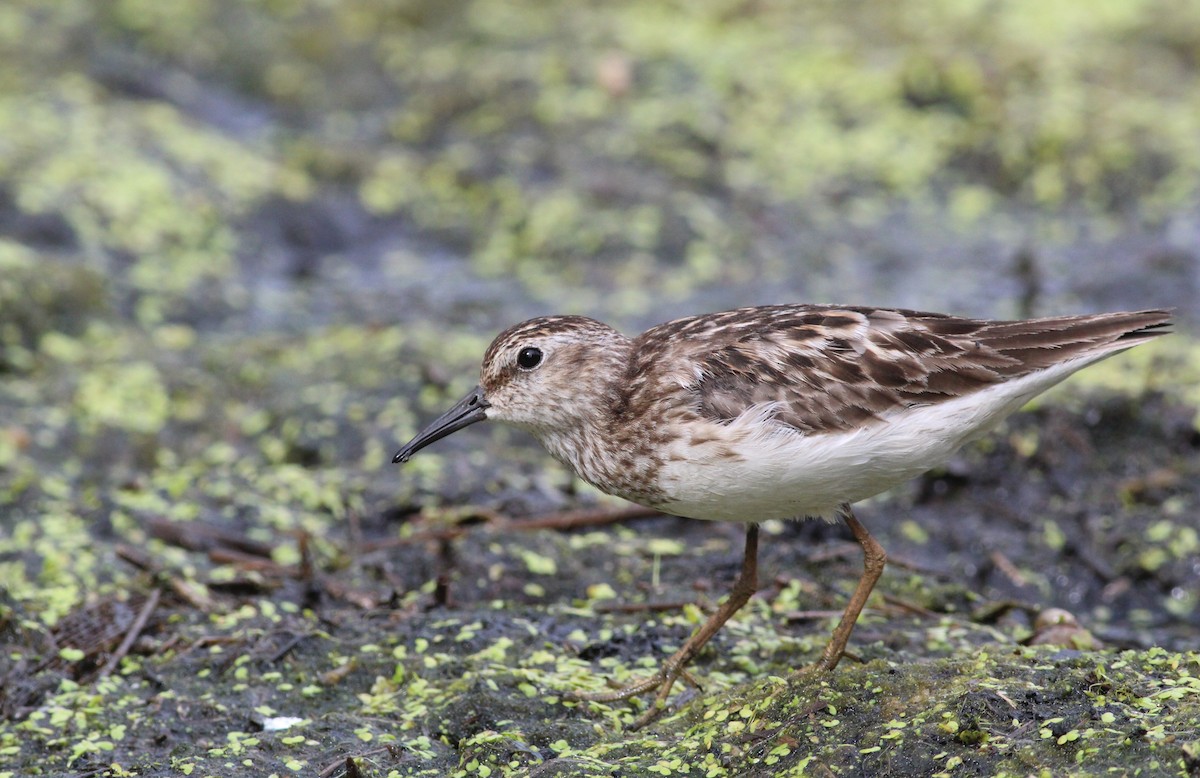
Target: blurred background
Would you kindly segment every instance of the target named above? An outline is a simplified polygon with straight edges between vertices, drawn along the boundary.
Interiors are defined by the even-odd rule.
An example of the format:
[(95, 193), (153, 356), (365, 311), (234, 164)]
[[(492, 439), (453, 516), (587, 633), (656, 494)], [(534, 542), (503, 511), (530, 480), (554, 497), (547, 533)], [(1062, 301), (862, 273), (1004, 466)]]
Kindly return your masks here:
[(0, 44), (6, 65), (0, 84), (0, 245), (8, 269), (28, 261), (88, 268), (119, 311), (145, 327), (181, 322), (205, 331), (440, 319), (492, 331), (531, 312), (570, 311), (602, 316), (633, 330), (678, 314), (749, 304), (798, 301), (884, 304), (989, 316), (1087, 311), (1122, 306), (1174, 306), (1194, 322), (1200, 262), (1200, 8), (1188, 0), (838, 3), (736, 2), (557, 4), (532, 1), (211, 0), (15, 2), (0, 8)]
[[(174, 461), (180, 449), (157, 436), (189, 421), (187, 451), (199, 452), (228, 425), (254, 438), (269, 432), (268, 458), (342, 465), (352, 453), (373, 472), (383, 465), (380, 430), (404, 439), (417, 423), (403, 398), (424, 393), (421, 416), (473, 381), (479, 357), (493, 333), (529, 315), (560, 312), (592, 314), (632, 333), (675, 316), (745, 305), (803, 301), (890, 305), (993, 318), (1169, 305), (1192, 325), (1200, 296), (1200, 7), (1186, 0), (839, 3), (731, 2), (561, 4), (515, 1), (129, 0), (13, 1), (0, 11), (0, 371), (41, 379), (39, 390), (16, 399), (0, 464), (39, 448), (57, 454), (66, 437), (104, 433), (105, 467)], [(67, 411), (59, 421), (29, 406), (41, 401)], [(351, 394), (364, 404), (350, 420), (341, 410)], [(221, 407), (220, 396), (245, 398), (245, 408)], [(250, 407), (264, 395), (283, 403), (281, 408)]]
[[(0, 8), (0, 530), (0, 624), (17, 611), (50, 626), (98, 593), (128, 590), (134, 571), (115, 557), (115, 544), (149, 548), (167, 568), (192, 570), (195, 553), (162, 541), (154, 522), (206, 521), (266, 542), (304, 532), (318, 565), (343, 561), (347, 531), (390, 537), (413, 511), (468, 502), (520, 515), (575, 507), (581, 486), (515, 433), (475, 428), (424, 452), (401, 472), (389, 463), (398, 445), (475, 381), (480, 357), (494, 333), (538, 313), (591, 314), (631, 333), (676, 316), (758, 303), (829, 302), (899, 306), (990, 318), (1174, 306), (1187, 334), (1200, 317), (1200, 4), (1190, 0), (896, 0), (889, 2), (719, 0), (553, 3), (536, 0), (54, 0), (7, 0)], [(1137, 350), (1126, 387), (1169, 386), (1199, 401), (1191, 372), (1154, 370)], [(276, 563), (296, 564), (301, 552), (288, 543), (272, 549)], [(410, 572), (417, 587), (435, 574), (419, 561)], [(1178, 616), (1195, 619), (1192, 594)]]

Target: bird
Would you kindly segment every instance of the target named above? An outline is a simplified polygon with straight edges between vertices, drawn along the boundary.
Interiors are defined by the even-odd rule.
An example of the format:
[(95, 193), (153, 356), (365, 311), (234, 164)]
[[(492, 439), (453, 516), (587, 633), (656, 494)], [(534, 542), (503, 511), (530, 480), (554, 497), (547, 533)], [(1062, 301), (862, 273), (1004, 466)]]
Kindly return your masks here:
[(741, 570), (721, 605), (655, 673), (618, 689), (570, 695), (572, 699), (612, 702), (655, 692), (654, 702), (636, 724), (642, 726), (665, 707), (670, 690), (702, 647), (756, 591), (759, 523), (768, 520), (814, 517), (844, 521), (863, 551), (863, 573), (821, 656), (806, 670), (832, 672), (843, 656), (856, 621), (886, 564), (887, 553), (856, 517), (851, 506), (940, 465), (966, 443), (982, 435), (1033, 398), (1083, 368), (1170, 331), (1171, 311), (1147, 310), (1012, 320), (989, 320), (887, 307), (787, 304), (742, 308), (675, 319), (630, 338), (601, 321), (577, 315), (540, 316), (501, 331), (484, 353), (478, 386), (399, 449), (392, 461), (402, 463), (433, 442), (487, 418), (526, 430), (561, 462), (599, 490), (662, 512), (695, 519), (738, 522), (747, 525)]

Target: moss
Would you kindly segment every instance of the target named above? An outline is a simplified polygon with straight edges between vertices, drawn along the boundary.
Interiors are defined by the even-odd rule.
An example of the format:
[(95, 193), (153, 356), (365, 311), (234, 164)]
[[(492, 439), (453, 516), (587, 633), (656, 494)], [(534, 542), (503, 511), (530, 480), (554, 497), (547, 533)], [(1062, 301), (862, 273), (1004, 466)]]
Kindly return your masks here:
[(38, 257), (35, 252), (19, 243), (0, 239), (0, 373), (9, 371), (30, 372), (37, 367), (37, 349), (53, 343), (70, 343), (69, 336), (78, 335), (90, 319), (102, 318), (109, 312), (109, 288), (103, 276), (95, 270), (49, 258)]
[[(825, 678), (792, 674), (815, 655), (859, 570), (820, 525), (775, 524), (764, 529), (762, 590), (694, 665), (702, 692), (680, 684), (663, 718), (645, 732), (627, 731), (647, 703), (577, 704), (564, 695), (647, 674), (700, 623), (736, 569), (739, 535), (721, 526), (661, 519), (570, 532), (521, 532), (503, 520), (605, 503), (513, 432), (450, 439), (399, 473), (390, 465), (392, 446), (469, 387), (496, 320), (529, 307), (597, 310), (638, 321), (733, 288), (772, 295), (860, 288), (865, 253), (893, 262), (897, 212), (917, 236), (978, 229), (981, 241), (1064, 243), (1141, 222), (1154, 223), (1194, 200), (1197, 183), (1194, 8), (1186, 4), (899, 4), (892, 6), (610, 3), (593, 9), (525, 2), (275, 3), (65, 1), (0, 4), (0, 552), (0, 774), (229, 775), (320, 772), (351, 759), (363, 775), (512, 775), (1089, 774), (1138, 766), (1161, 775), (1195, 770), (1196, 659), (1193, 653), (1020, 647), (1037, 605), (1069, 606), (1101, 642), (1194, 646), (1196, 344), (1182, 335), (1104, 363), (963, 457), (972, 475), (949, 472), (863, 509), (895, 558), (854, 635), (860, 659)], [(107, 659), (63, 632), (156, 587), (163, 595), (140, 637), (106, 677), (83, 678)], [(1137, 265), (1142, 293), (1187, 277), (1191, 256), (1181, 249)], [(982, 269), (967, 260), (936, 263), (937, 287)], [(105, 652), (123, 638), (107, 619)]]
[[(195, 293), (197, 285), (228, 277), (241, 242), (229, 225), (273, 198), (294, 202), (312, 196), (318, 179), (350, 184), (373, 214), (394, 214), (467, 247), (480, 272), (516, 277), (541, 299), (559, 298), (568, 284), (579, 306), (596, 302), (587, 285), (599, 271), (633, 289), (647, 255), (670, 258), (676, 269), (657, 291), (673, 297), (789, 261), (782, 247), (757, 238), (756, 216), (770, 211), (815, 222), (846, 213), (866, 224), (887, 216), (892, 198), (904, 198), (961, 228), (975, 228), (1005, 201), (1040, 209), (1047, 236), (1068, 226), (1067, 205), (1118, 215), (1135, 201), (1156, 219), (1190, 198), (1200, 180), (1189, 56), (1198, 22), (1188, 4), (1109, 5), (1100, 13), (1024, 3), (992, 5), (900, 4), (883, 12), (793, 6), (732, 10), (721, 1), (668, 9), (627, 2), (591, 10), (480, 0), (454, 12), (418, 1), (399, 14), (378, 4), (249, 6), (212, 0), (185, 3), (178, 14), (147, 13), (139, 2), (100, 7), (77, 0), (58, 4), (46, 19), (18, 6), (3, 27), (17, 56), (0, 114), (11, 151), (0, 163), (23, 211), (55, 211), (89, 249), (133, 257), (129, 275), (146, 322), (171, 317), (171, 302), (150, 292)], [(215, 132), (168, 103), (183, 104), (205, 119), (186, 83), (159, 78), (151, 63), (162, 62), (234, 85), (249, 97), (233, 132)], [(273, 105), (311, 121), (272, 157), (255, 142)], [(72, 35), (92, 34), (102, 82), (79, 74)], [(170, 98), (140, 102), (122, 99), (119, 87)], [(27, 47), (21, 30), (42, 30), (44, 47)], [(219, 297), (237, 306), (239, 291), (231, 287)], [(603, 257), (598, 271), (579, 260)], [(714, 259), (743, 256), (740, 267)]]

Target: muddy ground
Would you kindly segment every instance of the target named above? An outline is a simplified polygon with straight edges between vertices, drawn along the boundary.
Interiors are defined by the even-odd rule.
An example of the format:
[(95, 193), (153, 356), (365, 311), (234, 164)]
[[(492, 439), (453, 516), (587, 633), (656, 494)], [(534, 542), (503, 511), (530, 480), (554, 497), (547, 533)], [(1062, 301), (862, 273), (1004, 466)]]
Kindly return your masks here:
[[(0, 15), (0, 544), (0, 776), (91, 776), (1196, 775), (1200, 770), (1200, 348), (1199, 5), (927, 4), (612, 3), (583, 7), (516, 0), (250, 3), (208, 0), (169, 4), (63, 0), (3, 6)], [(576, 704), (563, 696), (645, 674), (684, 640), (729, 587), (740, 564), (742, 528), (635, 512), (578, 482), (521, 434), (481, 424), (393, 466), (394, 449), (471, 385), (492, 334), (529, 314), (591, 314), (632, 332), (674, 316), (735, 306), (800, 301), (892, 305), (995, 317), (1174, 306), (1178, 333), (1088, 369), (935, 472), (856, 509), (892, 557), (851, 641), (852, 656), (827, 677), (794, 673), (817, 657), (862, 568), (845, 528), (813, 521), (764, 524), (758, 595), (707, 647), (656, 723), (631, 731), (646, 703)]]
[[(403, 471), (387, 462), (397, 438), (360, 435), (360, 425), (393, 405), (388, 333), (341, 333), (322, 340), (273, 336), (179, 358), (155, 343), (145, 361), (125, 358), (123, 418), (153, 412), (155, 377), (168, 387), (170, 421), (153, 433), (45, 419), (46, 408), (80, 407), (70, 367), (49, 368), (36, 382), (9, 376), (7, 443), (19, 454), (6, 471), (5, 597), (1, 605), (3, 771), (12, 775), (669, 775), (1126, 773), (1181, 775), (1194, 771), (1200, 696), (1197, 509), (1200, 460), (1195, 408), (1162, 387), (1157, 376), (1187, 374), (1180, 350), (1154, 349), (1097, 367), (1098, 384), (1071, 384), (939, 470), (858, 510), (892, 560), (851, 641), (852, 658), (827, 677), (793, 674), (817, 656), (860, 571), (861, 555), (842, 527), (816, 522), (767, 523), (762, 540), (760, 594), (699, 656), (693, 668), (702, 692), (681, 685), (665, 716), (641, 732), (628, 729), (645, 704), (576, 704), (562, 694), (644, 674), (678, 645), (731, 584), (740, 562), (741, 527), (639, 513), (585, 489), (522, 437), (478, 427), (419, 455)], [(437, 371), (439, 357), (405, 354), (404, 364)], [(440, 407), (458, 390), (430, 391), (421, 406)], [(1054, 629), (1034, 628), (1048, 608), (1062, 609)]]

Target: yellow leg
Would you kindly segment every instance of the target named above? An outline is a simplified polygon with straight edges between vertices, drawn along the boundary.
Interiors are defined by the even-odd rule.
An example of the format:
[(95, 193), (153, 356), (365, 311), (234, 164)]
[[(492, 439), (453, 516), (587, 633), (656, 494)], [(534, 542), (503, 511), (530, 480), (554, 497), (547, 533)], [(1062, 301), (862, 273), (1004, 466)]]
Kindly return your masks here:
[(825, 671), (831, 671), (837, 666), (845, 651), (848, 641), (863, 607), (884, 569), (887, 558), (886, 552), (855, 517), (849, 505), (847, 504), (840, 507), (840, 513), (864, 551), (864, 571), (835, 631), (820, 658), (810, 669)]
[(687, 677), (686, 666), (719, 629), (747, 602), (757, 589), (757, 563), (758, 525), (750, 524), (747, 529), (742, 568), (728, 596), (704, 624), (687, 640), (683, 646), (664, 662), (656, 673), (646, 678), (612, 691), (589, 693), (570, 693), (566, 697), (576, 700), (606, 702), (625, 700), (657, 689), (654, 703), (635, 723), (633, 728), (639, 728), (650, 722), (665, 710), (666, 700), (675, 681), (681, 676)]

